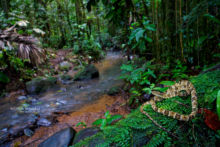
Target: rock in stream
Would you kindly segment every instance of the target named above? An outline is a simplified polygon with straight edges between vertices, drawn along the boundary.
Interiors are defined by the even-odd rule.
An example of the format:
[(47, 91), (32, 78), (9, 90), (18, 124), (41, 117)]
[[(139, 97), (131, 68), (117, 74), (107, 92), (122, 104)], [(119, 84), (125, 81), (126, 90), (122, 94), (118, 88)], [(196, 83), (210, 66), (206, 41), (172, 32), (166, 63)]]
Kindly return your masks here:
[(46, 126), (47, 127), (51, 125), (52, 123), (48, 120), (45, 118), (40, 118), (37, 123), (37, 125), (42, 126)]
[(39, 94), (43, 92), (45, 92), (56, 85), (57, 79), (58, 78), (52, 77), (46, 78), (38, 77), (40, 78), (35, 78), (32, 80), (26, 83), (27, 92), (30, 94)]
[(69, 128), (64, 129), (58, 132), (50, 137), (47, 140), (43, 141), (41, 144), (40, 143), (38, 147), (69, 147), (67, 146), (71, 145), (73, 139), (76, 133), (76, 132), (73, 128), (69, 127)]
[(80, 81), (87, 80), (95, 78), (98, 78), (99, 76), (99, 72), (97, 68), (93, 65), (89, 65), (87, 66), (77, 73), (75, 77), (74, 78), (75, 81)]

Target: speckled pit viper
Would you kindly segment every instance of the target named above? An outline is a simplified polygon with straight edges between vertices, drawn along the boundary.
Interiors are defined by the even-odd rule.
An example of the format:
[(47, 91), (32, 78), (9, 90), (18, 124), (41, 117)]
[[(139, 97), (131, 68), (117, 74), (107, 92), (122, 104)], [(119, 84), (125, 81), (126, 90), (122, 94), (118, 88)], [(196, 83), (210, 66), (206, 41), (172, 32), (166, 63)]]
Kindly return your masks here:
[[(180, 81), (171, 86), (165, 93), (161, 93), (156, 91), (152, 91), (152, 94), (155, 96), (151, 100), (146, 102), (140, 107), (140, 111), (144, 114), (148, 113), (147, 112), (143, 110), (144, 106), (149, 104), (153, 107), (152, 108), (154, 111), (162, 114), (173, 118), (182, 121), (188, 121), (195, 117), (196, 113), (197, 115), (198, 107), (197, 100), (196, 91), (193, 85), (190, 81), (185, 80), (181, 80), (183, 81)], [(163, 109), (156, 106), (156, 102), (158, 101), (162, 101), (164, 99), (173, 98), (171, 97), (181, 96), (181, 91), (186, 91), (187, 96), (188, 95), (191, 95), (191, 98), (192, 112), (188, 115), (179, 114), (179, 113), (168, 110)]]

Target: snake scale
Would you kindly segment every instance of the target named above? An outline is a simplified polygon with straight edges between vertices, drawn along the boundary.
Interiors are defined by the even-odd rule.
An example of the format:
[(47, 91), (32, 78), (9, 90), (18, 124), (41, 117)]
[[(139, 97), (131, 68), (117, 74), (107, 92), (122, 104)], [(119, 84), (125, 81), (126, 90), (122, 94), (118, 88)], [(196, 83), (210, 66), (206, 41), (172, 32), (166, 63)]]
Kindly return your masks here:
[[(183, 81), (180, 81), (171, 86), (165, 93), (161, 93), (156, 91), (152, 91), (152, 94), (155, 96), (151, 100), (146, 102), (140, 107), (140, 111), (144, 114), (148, 116), (147, 112), (146, 112), (143, 110), (144, 106), (149, 104), (153, 107), (152, 108), (154, 111), (162, 114), (173, 118), (182, 121), (188, 121), (195, 117), (196, 113), (197, 115), (198, 107), (197, 100), (196, 91), (192, 83), (186, 80), (181, 80)], [(181, 91), (186, 91), (187, 96), (188, 95), (191, 95), (191, 98), (192, 112), (188, 115), (179, 114), (179, 113), (168, 110), (163, 109), (156, 106), (156, 102), (159, 101), (163, 101), (161, 100), (166, 99), (178, 96), (182, 96), (181, 93)]]

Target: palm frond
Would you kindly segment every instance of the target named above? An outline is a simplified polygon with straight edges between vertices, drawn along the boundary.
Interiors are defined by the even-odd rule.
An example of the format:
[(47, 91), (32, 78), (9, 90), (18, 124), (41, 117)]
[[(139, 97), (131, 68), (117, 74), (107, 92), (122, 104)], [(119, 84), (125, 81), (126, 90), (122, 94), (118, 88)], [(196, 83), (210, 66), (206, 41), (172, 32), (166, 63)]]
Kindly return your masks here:
[(11, 27), (10, 28), (3, 31), (0, 30), (0, 50), (7, 49), (11, 50), (12, 49), (17, 50), (17, 54), (19, 58), (24, 59), (26, 59), (32, 63), (32, 64), (37, 65), (42, 64), (45, 59), (45, 51), (41, 48), (38, 47), (39, 43), (39, 41), (38, 39), (33, 37), (34, 36), (26, 36), (18, 34), (16, 31), (15, 25)]

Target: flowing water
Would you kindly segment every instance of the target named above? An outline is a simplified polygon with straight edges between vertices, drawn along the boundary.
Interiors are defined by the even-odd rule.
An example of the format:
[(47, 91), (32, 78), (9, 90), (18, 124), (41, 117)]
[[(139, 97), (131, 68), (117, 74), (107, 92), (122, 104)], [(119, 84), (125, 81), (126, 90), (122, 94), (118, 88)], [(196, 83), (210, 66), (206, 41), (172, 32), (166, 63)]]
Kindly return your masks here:
[(119, 80), (120, 72), (120, 67), (123, 61), (123, 59), (119, 53), (111, 52), (107, 54), (106, 58), (99, 63), (95, 64), (99, 71), (100, 75), (98, 79), (89, 80), (87, 81), (77, 82), (67, 85), (63, 85), (58, 89), (49, 91), (41, 95), (35, 96), (27, 96), (26, 100), (12, 100), (5, 98), (0, 100), (0, 107), (1, 105), (0, 114), (0, 144), (3, 139), (10, 134), (14, 135), (20, 131), (20, 132), (34, 123), (37, 119), (42, 118), (46, 118), (50, 116), (55, 112), (71, 112), (76, 111), (82, 107), (89, 104), (93, 103), (97, 100), (108, 91), (111, 87), (123, 85), (123, 81)]

